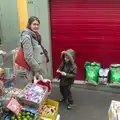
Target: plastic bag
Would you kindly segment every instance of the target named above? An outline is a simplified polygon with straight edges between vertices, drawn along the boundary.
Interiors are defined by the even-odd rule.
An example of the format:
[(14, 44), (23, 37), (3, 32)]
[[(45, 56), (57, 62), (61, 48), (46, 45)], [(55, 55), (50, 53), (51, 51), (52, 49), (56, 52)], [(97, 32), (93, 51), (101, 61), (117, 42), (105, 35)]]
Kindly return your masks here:
[(15, 63), (22, 67), (26, 69), (26, 70), (30, 70), (30, 66), (28, 64), (25, 60), (24, 57), (24, 53), (23, 48), (20, 48), (18, 51), (15, 62), (17, 62)]
[(115, 86), (120, 86), (120, 64), (113, 64), (115, 65), (111, 65), (110, 68), (111, 68), (110, 75), (110, 85)]
[(51, 81), (46, 79), (46, 82), (40, 81), (40, 80), (36, 83), (42, 86), (44, 86), (48, 88), (48, 94), (52, 93), (51, 92)]
[(35, 76), (34, 79), (34, 83), (39, 85), (44, 86), (48, 88), (48, 94), (52, 93), (51, 92), (51, 81), (48, 79), (43, 79), (43, 78), (40, 74), (39, 79), (38, 81)]
[(23, 108), (22, 107), (16, 100), (12, 97), (8, 103), (6, 107), (8, 109), (17, 115), (20, 113)]
[(102, 67), (99, 72), (99, 83), (102, 84), (107, 84), (108, 80), (108, 78), (109, 68), (103, 69)]
[(85, 63), (86, 75), (86, 79), (87, 83), (95, 85), (99, 84), (98, 83), (98, 76), (100, 68), (101, 67), (99, 63), (94, 62), (94, 63), (87, 62)]

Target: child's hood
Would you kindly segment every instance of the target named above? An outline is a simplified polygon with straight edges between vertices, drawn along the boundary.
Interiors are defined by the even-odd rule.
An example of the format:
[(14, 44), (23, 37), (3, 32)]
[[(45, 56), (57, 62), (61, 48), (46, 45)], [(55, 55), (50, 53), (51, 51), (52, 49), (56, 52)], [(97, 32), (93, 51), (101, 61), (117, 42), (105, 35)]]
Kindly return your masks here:
[(64, 60), (64, 56), (65, 54), (68, 55), (71, 62), (71, 63), (75, 63), (75, 51), (72, 49), (69, 49), (65, 51), (62, 51), (61, 55), (63, 61)]

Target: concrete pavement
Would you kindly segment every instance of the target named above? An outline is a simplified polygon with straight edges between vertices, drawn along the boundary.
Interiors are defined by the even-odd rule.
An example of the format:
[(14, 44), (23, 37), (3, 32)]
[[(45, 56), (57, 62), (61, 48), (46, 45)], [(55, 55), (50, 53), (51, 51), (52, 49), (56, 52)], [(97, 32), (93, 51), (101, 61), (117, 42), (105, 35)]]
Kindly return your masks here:
[[(59, 108), (59, 112), (61, 116), (61, 120), (92, 120), (108, 120), (108, 111), (111, 101), (112, 100), (116, 100), (120, 101), (120, 94), (111, 93), (99, 91), (95, 91), (84, 89), (77, 88), (73, 87), (72, 90), (74, 101), (76, 106), (71, 110), (67, 110), (64, 104), (60, 104)], [(59, 89), (58, 85), (53, 85), (52, 93), (51, 94), (50, 98), (56, 100), (58, 100), (60, 97)]]
[[(112, 100), (116, 100), (120, 101), (120, 94), (113, 93), (109, 92), (98, 91), (94, 89), (95, 90), (90, 90), (83, 88), (79, 88), (79, 84), (76, 88), (75, 85), (72, 89), (72, 90), (74, 101), (76, 105), (72, 110), (67, 110), (64, 104), (60, 104), (59, 107), (59, 112), (61, 116), (61, 120), (108, 120), (108, 111), (111, 101)], [(59, 100), (59, 99), (61, 96), (59, 91), (59, 87), (58, 84), (54, 84), (53, 82), (52, 87), (52, 92), (50, 96), (51, 99), (55, 100)], [(16, 86), (19, 88), (23, 88), (23, 83), (25, 82), (24, 78), (20, 77), (17, 78)]]

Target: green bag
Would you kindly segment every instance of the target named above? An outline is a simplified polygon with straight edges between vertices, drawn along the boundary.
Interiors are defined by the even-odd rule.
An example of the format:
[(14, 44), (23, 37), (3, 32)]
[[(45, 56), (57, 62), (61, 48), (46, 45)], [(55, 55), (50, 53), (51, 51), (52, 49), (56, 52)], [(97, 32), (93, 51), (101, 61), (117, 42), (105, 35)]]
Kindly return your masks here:
[(86, 79), (87, 83), (93, 84), (96, 85), (98, 84), (98, 77), (99, 71), (101, 67), (102, 66), (98, 63), (94, 62), (94, 63), (87, 62), (85, 63), (86, 75)]
[(117, 86), (118, 85), (119, 87), (120, 83), (120, 64), (114, 64), (116, 65), (111, 65), (110, 68), (111, 68), (110, 75), (110, 84), (112, 85), (116, 85)]

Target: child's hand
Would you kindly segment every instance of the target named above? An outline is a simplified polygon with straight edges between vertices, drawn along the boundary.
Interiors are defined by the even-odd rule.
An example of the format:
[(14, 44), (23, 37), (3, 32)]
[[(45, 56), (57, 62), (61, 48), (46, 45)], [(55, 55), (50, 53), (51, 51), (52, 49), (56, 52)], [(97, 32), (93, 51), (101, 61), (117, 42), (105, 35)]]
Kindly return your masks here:
[(61, 71), (59, 69), (55, 72), (60, 73), (61, 73)]
[(64, 72), (59, 73), (63, 76), (66, 76), (66, 73)]

